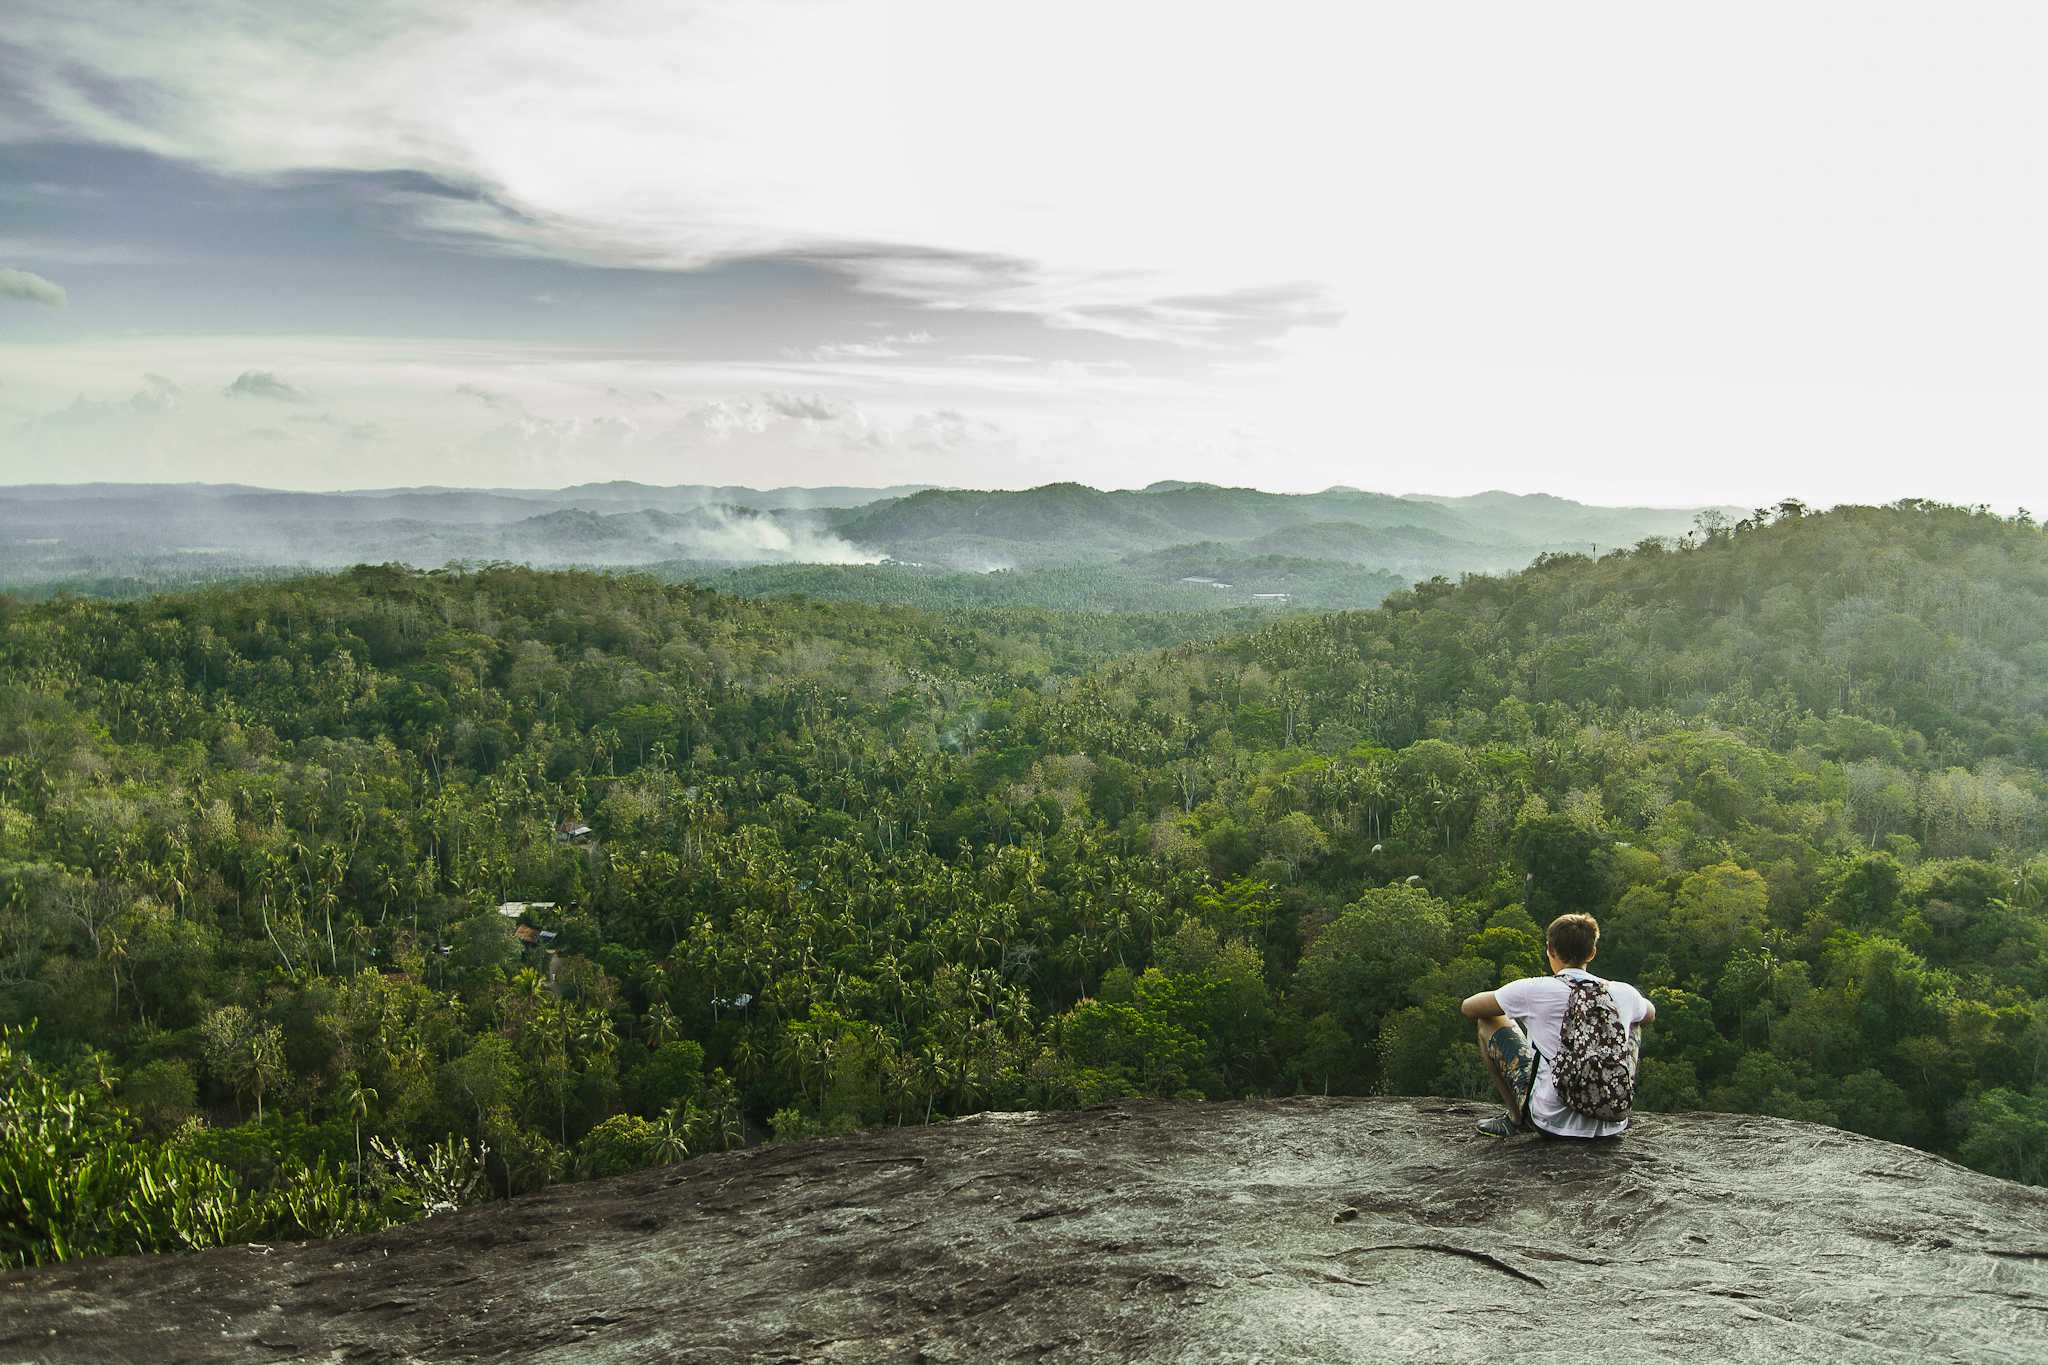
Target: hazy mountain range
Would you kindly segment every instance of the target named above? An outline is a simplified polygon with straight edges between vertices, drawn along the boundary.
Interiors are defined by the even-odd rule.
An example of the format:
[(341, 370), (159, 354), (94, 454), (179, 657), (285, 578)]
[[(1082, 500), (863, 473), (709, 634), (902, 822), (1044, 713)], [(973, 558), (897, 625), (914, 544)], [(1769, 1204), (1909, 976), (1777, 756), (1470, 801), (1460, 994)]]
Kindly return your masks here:
[[(234, 485), (36, 485), (0, 489), (0, 584), (20, 589), (143, 587), (208, 578), (362, 563), (520, 562), (537, 566), (639, 567), (722, 582), (736, 590), (810, 590), (813, 580), (792, 566), (873, 566), (815, 578), (826, 593), (874, 599), (926, 598), (946, 575), (1056, 573), (1058, 601), (1012, 584), (990, 600), (1060, 605), (1095, 571), (1150, 586), (1147, 606), (1231, 605), (1305, 594), (1304, 605), (1369, 605), (1392, 586), (1428, 576), (1517, 569), (1545, 551), (1592, 552), (1690, 530), (1699, 509), (1597, 507), (1545, 495), (1395, 496), (1340, 487), (1301, 496), (1170, 480), (1139, 490), (1103, 491), (1070, 482), (1011, 492), (899, 487), (752, 488), (604, 483), (553, 490), (412, 488), (305, 494)], [(1124, 587), (1081, 594), (1096, 605), (1137, 604)]]

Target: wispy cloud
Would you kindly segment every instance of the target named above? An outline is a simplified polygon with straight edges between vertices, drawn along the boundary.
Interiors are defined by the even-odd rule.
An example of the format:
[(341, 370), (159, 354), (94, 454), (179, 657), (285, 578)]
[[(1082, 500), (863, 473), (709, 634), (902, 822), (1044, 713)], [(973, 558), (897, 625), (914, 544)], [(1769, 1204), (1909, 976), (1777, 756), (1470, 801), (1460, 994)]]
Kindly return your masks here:
[(93, 186), (68, 184), (41, 180), (15, 185), (0, 186), (0, 201), (23, 203), (52, 200), (96, 200), (105, 198), (105, 191)]
[(63, 266), (151, 266), (180, 263), (177, 254), (153, 245), (135, 242), (83, 242), (44, 236), (0, 236), (0, 254), (14, 259)]
[(35, 273), (13, 268), (0, 268), (0, 298), (19, 300), (55, 308), (63, 308), (67, 301), (67, 292), (63, 287)]
[(849, 410), (845, 405), (834, 402), (816, 394), (808, 395), (781, 393), (771, 393), (763, 396), (762, 403), (768, 411), (777, 416), (799, 421), (824, 422), (838, 420), (846, 416)]
[(516, 474), (521, 479), (543, 483), (567, 483), (594, 470), (615, 469), (632, 456), (641, 436), (640, 427), (629, 418), (608, 414), (585, 417), (550, 418), (524, 413), (471, 438), (465, 445), (466, 452), (484, 457), (489, 468)]
[(463, 383), (456, 386), (457, 393), (477, 400), (492, 411), (507, 413), (525, 413), (525, 405), (516, 397), (472, 383)]
[(901, 432), (899, 440), (911, 448), (921, 452), (952, 455), (970, 449), (1000, 449), (1008, 444), (1008, 435), (994, 423), (951, 409), (939, 409), (916, 414)]
[[(798, 260), (843, 275), (865, 291), (935, 310), (975, 308), (1054, 319), (1063, 327), (1177, 346), (1218, 343), (1228, 331), (1163, 302), (1177, 295), (1255, 286), (1271, 272), (1270, 252), (1244, 229), (1249, 197), (1227, 194), (1239, 164), (1217, 159), (1199, 175), (1132, 178), (1121, 143), (1103, 133), (1123, 120), (1130, 91), (1072, 82), (1054, 109), (983, 75), (964, 83), (950, 60), (960, 18), (935, 9), (913, 24), (883, 22), (862, 0), (764, 0), (752, 5), (664, 6), (641, 0), (461, 7), (420, 0), (377, 0), (357, 7), (249, 7), (237, 0), (195, 0), (170, 10), (110, 0), (17, 0), (9, 38), (27, 52), (19, 98), (50, 129), (245, 174), (408, 171), (423, 179), (382, 193), (413, 230), (467, 249), (610, 266), (686, 270), (734, 260)], [(1061, 35), (1084, 23), (1106, 53), (1144, 51), (1150, 29), (1057, 6), (1011, 37), (1069, 64), (1077, 47)], [(1227, 149), (1255, 139), (1215, 139), (1210, 119), (1190, 126), (1183, 140)], [(908, 124), (901, 108), (948, 111)], [(879, 72), (900, 98), (875, 99)], [(921, 345), (908, 330), (881, 345)], [(845, 349), (826, 358), (888, 359)], [(1203, 24), (1189, 40), (1222, 38)], [(1028, 131), (1015, 111), (1036, 106)]]
[(882, 343), (855, 343), (830, 344), (814, 348), (809, 353), (811, 358), (827, 361), (849, 359), (876, 359), (899, 358), (905, 353), (894, 346)]
[(142, 377), (143, 387), (129, 399), (129, 407), (139, 411), (168, 411), (178, 407), (183, 392), (180, 386), (166, 376), (153, 372), (147, 372)]
[(273, 373), (266, 371), (250, 370), (243, 372), (224, 388), (223, 395), (233, 398), (251, 398), (296, 403), (307, 401), (307, 394)]
[(848, 342), (823, 344), (806, 352), (790, 351), (791, 358), (804, 356), (821, 361), (897, 359), (909, 354), (905, 348), (930, 347), (939, 340), (932, 332), (920, 329), (903, 333), (886, 335), (876, 342)]
[[(843, 245), (789, 253), (794, 259), (843, 273), (863, 291), (946, 313), (969, 309), (1031, 315), (1058, 329), (1097, 332), (1135, 342), (1196, 349), (1238, 348), (1269, 341), (1299, 327), (1332, 325), (1343, 320), (1345, 309), (1325, 287), (1311, 282), (1267, 284), (1210, 292), (1180, 292), (1154, 272), (1135, 270), (1111, 271), (1057, 268), (1016, 256), (887, 245)], [(819, 348), (815, 358), (828, 359), (872, 355), (857, 344)], [(883, 346), (924, 345), (936, 340), (930, 332), (885, 337)]]

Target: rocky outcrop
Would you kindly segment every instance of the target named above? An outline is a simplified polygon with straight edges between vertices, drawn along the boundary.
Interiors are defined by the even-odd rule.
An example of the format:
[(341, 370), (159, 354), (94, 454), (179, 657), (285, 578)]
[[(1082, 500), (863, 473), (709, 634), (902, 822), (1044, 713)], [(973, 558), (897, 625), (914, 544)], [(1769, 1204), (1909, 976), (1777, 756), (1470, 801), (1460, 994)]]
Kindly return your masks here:
[(727, 1154), (611, 1181), (577, 1185), (352, 1240), (108, 1261), (0, 1277), (0, 1361), (534, 1360), (592, 1362), (1167, 1360), (1171, 1361), (2038, 1361), (2048, 1357), (2048, 1193), (1992, 1179), (1909, 1149), (1790, 1121), (1718, 1115), (1645, 1116), (1621, 1143), (1494, 1142), (1471, 1131), (1481, 1107), (1440, 1101), (1388, 1099), (1124, 1105), (1071, 1113), (1005, 1115)]

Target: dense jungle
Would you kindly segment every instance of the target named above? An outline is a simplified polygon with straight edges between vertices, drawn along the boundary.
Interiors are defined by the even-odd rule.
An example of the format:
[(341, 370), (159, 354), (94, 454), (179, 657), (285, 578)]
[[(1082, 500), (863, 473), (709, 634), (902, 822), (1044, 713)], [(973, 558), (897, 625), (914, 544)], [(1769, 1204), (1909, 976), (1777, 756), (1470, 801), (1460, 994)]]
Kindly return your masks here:
[(1652, 995), (1639, 1106), (1779, 1114), (1911, 1144), (2010, 1179), (2048, 1184), (2048, 536), (2028, 517), (1917, 502), (1816, 512), (1790, 502), (1598, 556), (1548, 554), (1519, 574), (1426, 580), (1363, 612), (1211, 616), (753, 598), (631, 574), (373, 567), (122, 600), (0, 601), (0, 1265), (360, 1230), (471, 1202), (755, 1142), (1132, 1096), (1487, 1093), (1459, 999), (1541, 969), (1541, 925), (1561, 910), (1592, 910), (1606, 928), (1596, 968)]

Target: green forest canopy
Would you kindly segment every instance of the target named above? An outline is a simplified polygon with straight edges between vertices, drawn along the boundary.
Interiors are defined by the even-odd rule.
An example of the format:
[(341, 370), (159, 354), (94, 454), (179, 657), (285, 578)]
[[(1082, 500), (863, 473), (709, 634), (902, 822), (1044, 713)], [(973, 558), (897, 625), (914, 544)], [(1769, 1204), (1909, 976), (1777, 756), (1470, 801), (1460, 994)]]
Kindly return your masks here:
[(1368, 612), (1288, 616), (1218, 642), (1171, 618), (752, 600), (644, 579), (510, 569), (425, 573), (387, 567), (126, 601), (0, 602), (0, 1202), (18, 1208), (0, 1255), (15, 1261), (330, 1232), (752, 1140), (1134, 1095), (1486, 1092), (1456, 1001), (1540, 966), (1540, 924), (1564, 908), (1593, 910), (1607, 927), (1599, 965), (1655, 998), (1639, 1103), (1784, 1114), (1914, 1144), (2014, 1179), (2048, 1183), (2048, 855), (2048, 537), (2028, 519), (1920, 503), (1813, 514), (1793, 505), (1600, 558), (1550, 556), (1518, 576), (1420, 584)]

